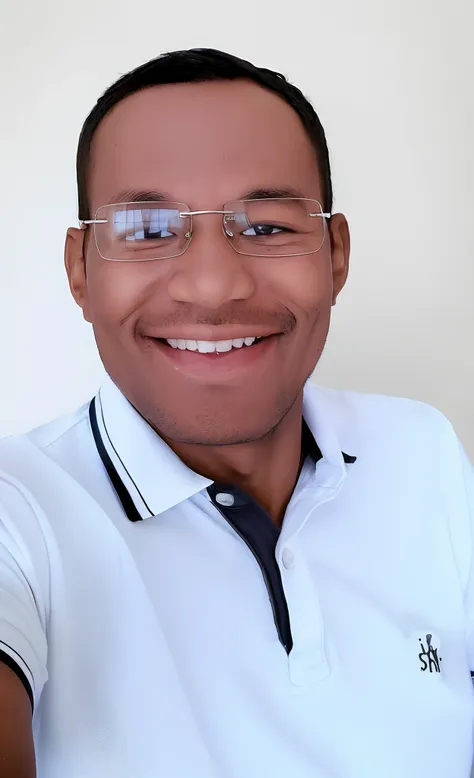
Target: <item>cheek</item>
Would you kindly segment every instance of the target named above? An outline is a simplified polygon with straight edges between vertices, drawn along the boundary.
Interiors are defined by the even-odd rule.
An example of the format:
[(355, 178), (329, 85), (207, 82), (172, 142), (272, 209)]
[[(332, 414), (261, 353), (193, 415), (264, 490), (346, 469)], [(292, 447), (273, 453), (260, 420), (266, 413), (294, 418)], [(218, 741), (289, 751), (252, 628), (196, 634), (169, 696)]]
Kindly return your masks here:
[(316, 318), (330, 311), (332, 300), (333, 281), (330, 257), (328, 252), (320, 252), (317, 254), (300, 257), (288, 258), (273, 267), (272, 278), (272, 284), (283, 304), (287, 305), (300, 320), (300, 324), (312, 322)]
[(118, 263), (102, 261), (91, 263), (87, 281), (89, 303), (92, 319), (92, 324), (99, 329), (109, 326), (116, 326), (122, 323), (141, 307), (149, 292), (153, 279), (151, 275), (154, 269), (150, 267), (151, 263), (140, 263), (140, 265), (128, 263)]

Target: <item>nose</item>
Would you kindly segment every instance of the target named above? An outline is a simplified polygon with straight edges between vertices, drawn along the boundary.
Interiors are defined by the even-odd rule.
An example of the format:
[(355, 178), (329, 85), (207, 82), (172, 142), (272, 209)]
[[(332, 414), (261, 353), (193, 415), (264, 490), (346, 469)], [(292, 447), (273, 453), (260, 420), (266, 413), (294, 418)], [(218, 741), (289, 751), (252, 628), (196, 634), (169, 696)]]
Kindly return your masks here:
[(222, 226), (222, 217), (211, 213), (193, 217), (193, 237), (187, 251), (181, 256), (170, 260), (172, 270), (168, 283), (168, 292), (173, 301), (191, 303), (202, 308), (215, 309), (232, 301), (247, 300), (252, 296), (255, 290), (255, 283), (251, 265), (253, 258), (236, 253), (229, 244), (223, 233)]

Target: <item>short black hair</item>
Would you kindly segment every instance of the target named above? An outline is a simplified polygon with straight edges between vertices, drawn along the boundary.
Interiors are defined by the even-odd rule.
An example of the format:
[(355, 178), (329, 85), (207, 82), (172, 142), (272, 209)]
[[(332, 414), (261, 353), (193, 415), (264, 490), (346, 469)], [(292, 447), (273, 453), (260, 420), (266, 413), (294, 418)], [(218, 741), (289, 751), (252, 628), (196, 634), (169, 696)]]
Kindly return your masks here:
[(79, 138), (76, 163), (77, 177), (79, 220), (90, 219), (87, 189), (87, 177), (91, 145), (94, 134), (102, 119), (114, 106), (127, 97), (146, 88), (159, 85), (224, 80), (247, 79), (277, 94), (291, 106), (300, 117), (316, 152), (323, 190), (323, 210), (331, 212), (333, 204), (333, 195), (329, 154), (324, 130), (312, 105), (297, 87), (292, 84), (281, 74), (266, 68), (258, 67), (247, 61), (219, 50), (206, 48), (196, 48), (188, 50), (168, 52), (138, 67), (122, 76), (103, 93), (84, 122)]

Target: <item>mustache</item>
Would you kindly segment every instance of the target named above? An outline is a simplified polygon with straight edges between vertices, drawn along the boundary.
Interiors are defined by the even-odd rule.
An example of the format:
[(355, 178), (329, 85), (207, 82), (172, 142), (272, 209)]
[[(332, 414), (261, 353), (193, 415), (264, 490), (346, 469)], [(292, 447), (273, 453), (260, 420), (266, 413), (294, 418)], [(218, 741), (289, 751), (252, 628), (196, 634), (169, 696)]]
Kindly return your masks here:
[(270, 328), (285, 334), (292, 332), (296, 326), (296, 318), (289, 310), (277, 311), (265, 311), (261, 309), (251, 309), (234, 306), (217, 311), (177, 310), (163, 316), (153, 317), (153, 322), (147, 319), (146, 323), (165, 330), (180, 326), (205, 325), (215, 327), (229, 325), (255, 325)]

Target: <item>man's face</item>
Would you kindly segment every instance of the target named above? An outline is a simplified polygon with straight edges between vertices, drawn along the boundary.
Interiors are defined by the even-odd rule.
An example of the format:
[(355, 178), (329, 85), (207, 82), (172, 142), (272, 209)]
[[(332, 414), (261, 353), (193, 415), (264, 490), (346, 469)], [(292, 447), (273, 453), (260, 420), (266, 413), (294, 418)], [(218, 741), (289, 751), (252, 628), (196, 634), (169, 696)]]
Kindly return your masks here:
[[(183, 256), (146, 262), (111, 262), (100, 258), (91, 231), (69, 230), (66, 251), (67, 266), (73, 294), (93, 328), (104, 367), (133, 405), (162, 435), (172, 441), (213, 445), (227, 444), (257, 440), (274, 428), (296, 401), (322, 353), (328, 331), (331, 307), (347, 277), (348, 233), (343, 216), (333, 217), (323, 247), (314, 255), (283, 257), (254, 257), (237, 254), (223, 235), (221, 215), (202, 215), (193, 217), (193, 239)], [(169, 85), (150, 88), (121, 101), (100, 124), (93, 141), (89, 177), (90, 219), (100, 206), (118, 201), (119, 194), (130, 191), (160, 191), (170, 200), (186, 204), (193, 210), (218, 209), (254, 190), (294, 190), (304, 197), (323, 201), (316, 155), (297, 114), (278, 96), (245, 81)], [(201, 354), (171, 348), (166, 338), (217, 341), (271, 334), (270, 338), (221, 354)]]

